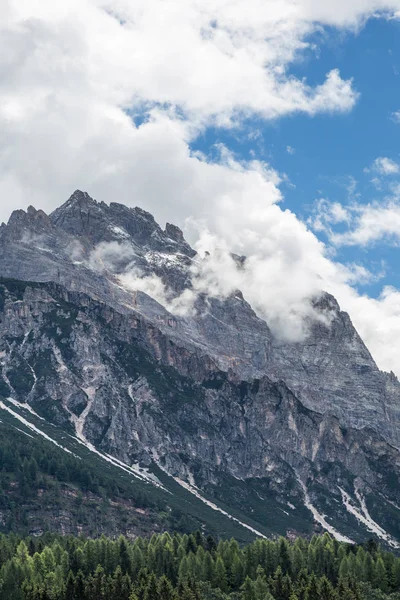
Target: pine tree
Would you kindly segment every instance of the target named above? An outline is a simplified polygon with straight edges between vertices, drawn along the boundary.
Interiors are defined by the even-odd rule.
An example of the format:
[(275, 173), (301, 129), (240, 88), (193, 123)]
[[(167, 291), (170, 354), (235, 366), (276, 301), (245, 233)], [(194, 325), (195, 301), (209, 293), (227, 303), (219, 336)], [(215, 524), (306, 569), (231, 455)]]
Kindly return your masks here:
[(297, 577), (297, 576), (304, 567), (305, 565), (304, 556), (299, 546), (295, 545), (293, 549), (292, 556), (292, 571), (294, 576)]
[(78, 571), (78, 572), (75, 578), (74, 593), (74, 597), (73, 595), (74, 600), (84, 600), (86, 599), (85, 588), (85, 577), (82, 571)]
[(363, 565), (363, 580), (367, 582), (373, 583), (375, 575), (374, 562), (372, 558), (370, 553), (366, 553), (364, 558)]
[(292, 571), (291, 559), (290, 559), (288, 543), (286, 539), (281, 537), (279, 541), (279, 563), (284, 574), (288, 573), (290, 576)]
[(119, 564), (111, 578), (110, 585), (110, 597), (114, 600), (129, 600), (131, 589), (131, 581), (129, 575), (127, 574), (124, 575)]
[(247, 576), (241, 588), (241, 600), (254, 600), (253, 589), (253, 583), (251, 579)]
[(217, 545), (215, 540), (213, 536), (212, 535), (208, 535), (206, 539), (205, 549), (209, 552), (212, 553), (216, 550)]
[(243, 580), (244, 570), (242, 560), (236, 553), (231, 564), (230, 586), (235, 590), (241, 586)]
[(158, 583), (158, 596), (159, 600), (174, 600), (175, 595), (174, 592), (173, 588), (170, 581), (169, 581), (167, 577), (163, 576), (164, 577), (161, 577)]
[(89, 578), (85, 587), (85, 592), (89, 599), (98, 600), (107, 600), (108, 590), (106, 577), (103, 568), (99, 565), (98, 565), (93, 575)]
[(341, 561), (339, 569), (339, 578), (342, 579), (346, 579), (349, 575), (349, 564), (348, 559), (347, 557), (343, 557), (345, 558)]
[(143, 600), (159, 600), (159, 596), (158, 591), (156, 579), (154, 574), (151, 574), (148, 580), (148, 581), (144, 594)]
[(182, 560), (180, 561), (178, 573), (179, 582), (183, 582), (188, 580), (189, 574), (189, 564), (187, 556), (183, 556)]
[(392, 581), (392, 585), (393, 589), (398, 590), (400, 589), (400, 560), (398, 557), (394, 562), (392, 568), (392, 578), (391, 576)]
[(205, 581), (213, 582), (214, 580), (214, 572), (215, 570), (214, 561), (210, 553), (206, 552), (203, 563), (202, 568), (202, 579)]
[(196, 545), (198, 548), (204, 546), (204, 541), (202, 533), (198, 530), (195, 533), (195, 539)]
[(119, 551), (119, 564), (121, 568), (123, 573), (126, 574), (126, 573), (131, 574), (132, 561), (131, 558), (130, 553), (126, 539), (122, 536), (118, 539)]
[(375, 575), (374, 580), (375, 586), (379, 588), (385, 593), (388, 589), (388, 579), (385, 565), (381, 557), (378, 557), (375, 567)]
[(214, 580), (215, 586), (220, 588), (224, 592), (226, 592), (228, 588), (226, 570), (222, 558), (219, 556), (216, 561), (215, 567)]
[(290, 595), (290, 591), (287, 585), (287, 579), (283, 575), (281, 567), (279, 566), (276, 571), (274, 577), (270, 581), (270, 587), (272, 591), (272, 595), (274, 596), (275, 600), (288, 600)]
[(318, 588), (317, 579), (315, 575), (311, 574), (309, 578), (308, 584), (305, 591), (304, 600), (320, 600), (319, 592)]
[(331, 583), (325, 576), (323, 577), (322, 577), (319, 583), (319, 597), (323, 599), (324, 600), (336, 600), (337, 596)]
[(75, 596), (75, 578), (71, 570), (68, 574), (66, 582), (64, 596), (64, 600), (81, 600)]
[(268, 587), (268, 586), (264, 577), (258, 576), (254, 583), (253, 589), (254, 591), (254, 600), (265, 600), (265, 598), (269, 592)]

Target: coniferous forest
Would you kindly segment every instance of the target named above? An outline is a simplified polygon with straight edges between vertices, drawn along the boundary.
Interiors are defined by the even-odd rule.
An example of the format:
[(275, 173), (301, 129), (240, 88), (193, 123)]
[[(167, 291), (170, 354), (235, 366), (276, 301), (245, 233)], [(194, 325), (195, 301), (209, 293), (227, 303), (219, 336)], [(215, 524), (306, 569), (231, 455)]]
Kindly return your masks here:
[(218, 541), (197, 531), (194, 535), (161, 533), (148, 539), (139, 537), (132, 542), (123, 537), (113, 540), (103, 537), (96, 540), (46, 534), (42, 537), (21, 539), (13, 535), (0, 536), (0, 596), (2, 600), (285, 600), (361, 600), (400, 599), (400, 558), (379, 548), (373, 541), (357, 546), (337, 542), (327, 534), (315, 536), (309, 541), (299, 537), (292, 544), (283, 538), (273, 541), (260, 539), (241, 548), (236, 540)]

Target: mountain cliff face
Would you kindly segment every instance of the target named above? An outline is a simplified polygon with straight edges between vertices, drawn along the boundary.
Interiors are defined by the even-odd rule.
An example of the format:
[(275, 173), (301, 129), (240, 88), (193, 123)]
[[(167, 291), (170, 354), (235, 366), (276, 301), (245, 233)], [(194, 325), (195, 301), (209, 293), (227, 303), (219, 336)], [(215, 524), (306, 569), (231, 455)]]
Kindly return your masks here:
[[(239, 291), (224, 300), (199, 294), (191, 312), (174, 311), (173, 299), (192, 288), (192, 268), (201, 260), (185, 240), (181, 231), (169, 223), (164, 231), (149, 213), (114, 203), (108, 206), (78, 191), (50, 216), (33, 208), (15, 212), (0, 230), (0, 396), (14, 400), (14, 408), (25, 406), (95, 450), (131, 465), (140, 464), (156, 474), (167, 473), (180, 485), (226, 513), (246, 515), (254, 530), (283, 533), (289, 529), (307, 533), (314, 522), (340, 537), (355, 540), (373, 534), (394, 546), (400, 538), (400, 384), (394, 376), (380, 372), (345, 312), (341, 312), (334, 298), (326, 294), (312, 301), (322, 318), (313, 323), (305, 340), (295, 344), (276, 339), (265, 321), (259, 318)], [(169, 293), (163, 306), (149, 294), (125, 283), (127, 273), (162, 281)]]

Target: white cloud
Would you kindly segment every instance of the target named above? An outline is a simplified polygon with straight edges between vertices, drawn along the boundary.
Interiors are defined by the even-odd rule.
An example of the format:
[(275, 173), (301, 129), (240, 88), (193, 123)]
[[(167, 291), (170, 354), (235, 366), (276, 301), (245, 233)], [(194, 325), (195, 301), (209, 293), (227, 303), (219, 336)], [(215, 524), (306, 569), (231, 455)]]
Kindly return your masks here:
[[(218, 163), (190, 152), (189, 143), (209, 125), (237, 127), (242, 119), (254, 114), (263, 119), (273, 119), (295, 113), (345, 112), (351, 110), (358, 98), (352, 82), (333, 69), (314, 87), (290, 74), (290, 66), (308, 46), (308, 35), (324, 26), (357, 30), (369, 16), (381, 12), (392, 16), (400, 7), (400, 0), (339, 0), (335, 4), (313, 0), (186, 0), (78, 0), (4, 0), (0, 9), (0, 218), (5, 220), (12, 209), (34, 204), (48, 211), (60, 204), (75, 188), (82, 188), (102, 200), (144, 206), (161, 222), (170, 221), (185, 226), (200, 249), (209, 246), (220, 260), (204, 264), (209, 282), (223, 295), (234, 283), (275, 326), (295, 337), (300, 335), (309, 297), (323, 287), (337, 294), (344, 307), (349, 309), (383, 367), (392, 364), (381, 343), (395, 317), (396, 292), (389, 292), (379, 300), (360, 299), (350, 286), (363, 274), (355, 267), (344, 267), (327, 258), (325, 246), (289, 211), (280, 209), (279, 175), (261, 161), (239, 162), (222, 146)], [(238, 277), (228, 257), (228, 249), (248, 256), (248, 269)], [(164, 293), (155, 280), (140, 283), (156, 295)], [(371, 317), (380, 322), (375, 335), (371, 325)], [(144, 122), (136, 127), (131, 117), (144, 118)], [(331, 219), (341, 218), (337, 208), (332, 210)], [(394, 346), (393, 357), (400, 348)]]
[(399, 110), (391, 113), (391, 118), (396, 124), (400, 124), (400, 110)]
[(385, 157), (378, 157), (371, 166), (371, 170), (375, 171), (381, 175), (385, 176), (397, 174), (400, 172), (400, 167), (398, 163), (389, 158)]
[(345, 207), (338, 202), (332, 202), (327, 199), (321, 198), (316, 201), (312, 217), (308, 220), (308, 224), (312, 227), (314, 231), (327, 233), (329, 237), (333, 236), (331, 226), (342, 223), (349, 223), (351, 219), (351, 214), (348, 208)]
[(343, 300), (346, 304), (346, 308), (350, 313), (355, 324), (362, 336), (365, 343), (380, 366), (387, 371), (393, 371), (400, 377), (400, 367), (398, 358), (400, 330), (400, 292), (394, 288), (388, 286), (384, 288), (379, 298), (375, 299), (357, 294), (349, 288)]
[(286, 148), (287, 153), (291, 155), (294, 155), (295, 153), (295, 148), (291, 147), (293, 146), (288, 145)]
[[(399, 190), (393, 189), (394, 193), (383, 201), (366, 204), (354, 201), (346, 207), (339, 203), (323, 199), (317, 201), (313, 215), (308, 222), (314, 230), (318, 232), (322, 231), (327, 235), (331, 244), (336, 247), (343, 246), (358, 246), (369, 247), (377, 242), (381, 242), (398, 245), (400, 241), (400, 215)], [(346, 230), (338, 231), (334, 228), (339, 224), (345, 224)]]
[(350, 199), (355, 199), (360, 196), (360, 194), (357, 190), (358, 182), (354, 177), (350, 176), (348, 176), (346, 181), (345, 188)]
[(347, 233), (335, 235), (331, 240), (338, 245), (359, 245), (366, 246), (383, 239), (387, 242), (400, 243), (400, 205), (395, 201), (389, 201), (383, 205), (375, 204), (358, 207), (354, 223), (353, 229)]
[(338, 0), (334, 3), (324, 2), (317, 0), (305, 0), (301, 3), (309, 16), (311, 16), (322, 24), (328, 24), (333, 26), (358, 28), (365, 23), (365, 20), (375, 15), (383, 14), (390, 18), (399, 16), (400, 6), (398, 0), (393, 0), (389, 1), (385, 0)]

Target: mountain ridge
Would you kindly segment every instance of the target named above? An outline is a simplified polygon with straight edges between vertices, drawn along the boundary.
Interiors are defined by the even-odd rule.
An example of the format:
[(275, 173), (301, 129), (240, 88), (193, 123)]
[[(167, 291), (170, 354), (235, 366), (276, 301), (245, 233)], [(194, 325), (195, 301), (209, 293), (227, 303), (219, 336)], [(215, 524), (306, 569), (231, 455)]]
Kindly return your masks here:
[[(240, 292), (223, 299), (199, 294), (193, 315), (175, 314), (144, 291), (124, 288), (121, 276), (133, 269), (143, 277), (158, 277), (176, 295), (191, 289), (191, 263), (200, 259), (188, 245), (179, 229), (169, 223), (163, 231), (148, 212), (94, 201), (84, 192), (77, 192), (50, 216), (31, 208), (13, 213), (8, 224), (0, 227), (0, 352), (2, 357), (0, 394), (30, 405), (46, 419), (128, 464), (139, 461), (160, 467), (194, 491), (199, 490), (221, 503), (226, 500), (226, 485), (230, 490), (231, 509), (245, 509), (248, 516), (265, 527), (265, 510), (283, 527), (275, 507), (284, 503), (287, 523), (304, 510), (309, 521), (359, 539), (360, 527), (395, 545), (400, 537), (395, 506), (399, 506), (400, 440), (400, 385), (396, 377), (380, 372), (350, 320), (328, 293), (313, 302), (324, 318), (311, 323), (309, 337), (296, 344), (277, 340), (264, 320), (257, 315)], [(104, 252), (113, 250), (113, 261), (104, 262)], [(102, 267), (92, 261), (101, 252)]]

